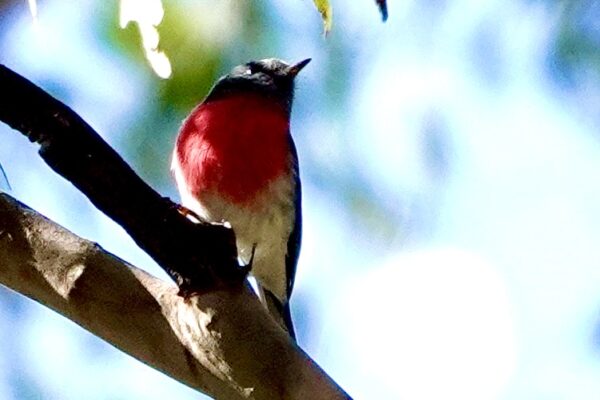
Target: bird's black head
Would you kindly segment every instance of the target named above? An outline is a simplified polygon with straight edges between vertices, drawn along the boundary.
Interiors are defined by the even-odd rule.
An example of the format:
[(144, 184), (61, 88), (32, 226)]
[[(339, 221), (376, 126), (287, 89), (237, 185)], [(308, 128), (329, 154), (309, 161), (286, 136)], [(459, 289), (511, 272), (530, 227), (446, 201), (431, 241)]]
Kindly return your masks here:
[(294, 91), (294, 80), (299, 71), (309, 63), (312, 59), (306, 59), (292, 66), (281, 60), (272, 58), (257, 61), (253, 61), (237, 66), (228, 74), (220, 78), (215, 85), (205, 101), (210, 101), (219, 99), (231, 94), (254, 93), (266, 96), (272, 98), (281, 104), (289, 111), (292, 103)]

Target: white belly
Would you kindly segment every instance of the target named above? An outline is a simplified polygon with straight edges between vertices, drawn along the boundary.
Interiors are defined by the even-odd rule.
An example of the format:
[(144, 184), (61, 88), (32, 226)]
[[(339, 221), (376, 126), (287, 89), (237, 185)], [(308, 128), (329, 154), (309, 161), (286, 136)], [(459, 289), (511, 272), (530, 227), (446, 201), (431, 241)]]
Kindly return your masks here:
[(240, 206), (213, 194), (203, 194), (201, 199), (196, 198), (193, 194), (188, 191), (180, 172), (174, 163), (173, 168), (180, 192), (182, 204), (207, 220), (216, 222), (228, 221), (235, 231), (239, 257), (245, 264), (250, 260), (253, 246), (256, 245), (252, 269), (251, 273), (263, 287), (270, 291), (284, 303), (287, 298), (287, 283), (285, 259), (287, 252), (287, 243), (293, 227), (295, 215), (294, 208), (292, 179), (282, 177), (275, 180), (264, 190), (252, 204), (252, 208)]

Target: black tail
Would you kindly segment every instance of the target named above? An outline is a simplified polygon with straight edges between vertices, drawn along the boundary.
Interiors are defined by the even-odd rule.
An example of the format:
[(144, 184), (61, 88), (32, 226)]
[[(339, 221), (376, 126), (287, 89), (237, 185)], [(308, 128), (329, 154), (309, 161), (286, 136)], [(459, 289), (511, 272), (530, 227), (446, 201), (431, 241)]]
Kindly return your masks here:
[(292, 339), (296, 341), (295, 333), (291, 316), (289, 302), (282, 304), (277, 297), (268, 290), (259, 286), (260, 298), (266, 306), (269, 312), (275, 319), (289, 334)]

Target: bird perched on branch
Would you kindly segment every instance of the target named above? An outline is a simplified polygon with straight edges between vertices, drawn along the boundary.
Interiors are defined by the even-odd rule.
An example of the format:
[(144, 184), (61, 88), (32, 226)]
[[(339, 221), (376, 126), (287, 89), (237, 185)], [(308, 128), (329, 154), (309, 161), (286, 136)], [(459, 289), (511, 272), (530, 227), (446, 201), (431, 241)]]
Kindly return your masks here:
[(301, 230), (301, 190), (296, 149), (290, 133), (290, 119), (296, 74), (309, 63), (310, 59), (291, 65), (277, 59), (265, 59), (240, 65), (218, 80), (204, 101), (195, 108), (183, 123), (176, 142), (172, 163), (172, 168), (182, 200), (182, 204), (208, 221), (229, 221), (236, 235), (239, 258), (246, 263), (252, 262), (252, 273), (257, 282), (259, 297), (272, 316), (295, 338), (289, 305), (300, 248)]

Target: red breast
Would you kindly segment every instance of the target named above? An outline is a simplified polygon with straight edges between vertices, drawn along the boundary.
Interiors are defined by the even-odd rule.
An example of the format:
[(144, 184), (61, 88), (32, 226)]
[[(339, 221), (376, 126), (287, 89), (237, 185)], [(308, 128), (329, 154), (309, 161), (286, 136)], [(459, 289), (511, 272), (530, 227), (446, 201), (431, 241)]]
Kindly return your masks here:
[(259, 95), (244, 93), (229, 96), (201, 104), (195, 109), (184, 123), (177, 138), (176, 149), (184, 177), (191, 192), (200, 196), (204, 193), (217, 194), (239, 204), (248, 204), (276, 178), (290, 171), (289, 118), (285, 110), (273, 100)]

